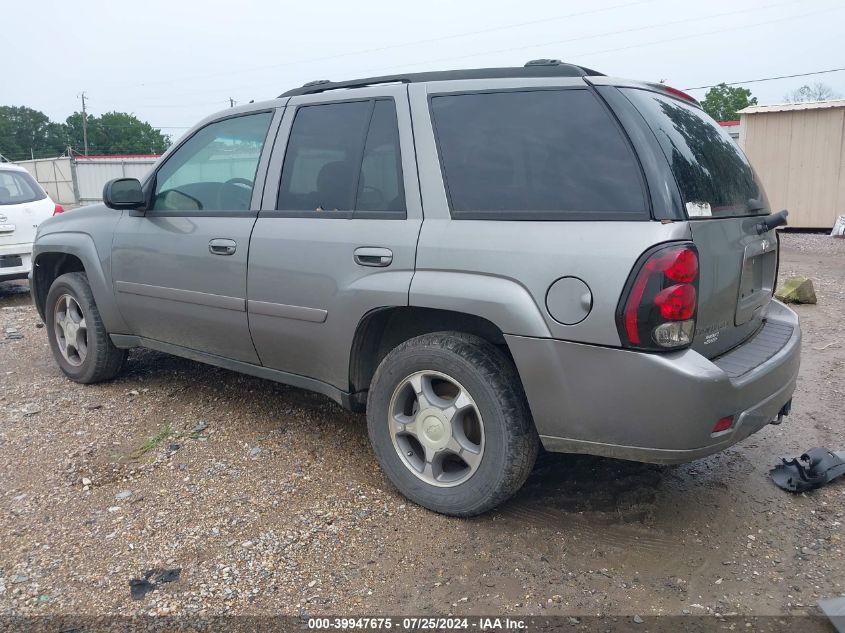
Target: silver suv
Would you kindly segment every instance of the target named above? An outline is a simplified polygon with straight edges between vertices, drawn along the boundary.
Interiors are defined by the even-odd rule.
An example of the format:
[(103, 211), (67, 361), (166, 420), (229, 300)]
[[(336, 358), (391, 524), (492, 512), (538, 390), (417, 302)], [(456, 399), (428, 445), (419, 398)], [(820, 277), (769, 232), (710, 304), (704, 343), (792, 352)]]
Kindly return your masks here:
[(120, 178), (105, 185), (104, 202), (42, 223), (33, 250), (32, 292), (57, 362), (69, 379), (88, 384), (117, 376), (131, 347), (146, 347), (322, 393), (349, 409), (366, 410), (373, 451), (388, 477), (404, 495), (427, 508), (460, 517), (481, 513), (508, 498), (524, 483), (541, 445), (546, 449), (660, 463), (686, 462), (719, 451), (788, 413), (799, 367), (800, 331), (796, 314), (772, 298), (778, 263), (777, 227), (785, 214), (774, 214), (744, 154), (690, 96), (666, 86), (617, 79), (571, 64), (542, 59), (522, 67), (437, 72), (339, 82), (313, 82), (270, 101), (225, 110), (202, 121), (164, 155), (144, 182)]

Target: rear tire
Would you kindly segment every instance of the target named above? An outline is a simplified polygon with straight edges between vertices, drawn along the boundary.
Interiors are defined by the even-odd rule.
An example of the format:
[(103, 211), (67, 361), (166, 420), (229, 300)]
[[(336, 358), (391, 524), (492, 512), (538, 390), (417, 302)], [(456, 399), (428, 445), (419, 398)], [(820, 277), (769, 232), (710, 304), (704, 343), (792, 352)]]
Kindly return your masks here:
[(53, 282), (48, 293), (45, 309), (46, 325), (50, 346), (57, 363), (64, 374), (73, 381), (88, 384), (112, 379), (119, 374), (123, 367), (128, 352), (114, 346), (105, 328), (96, 305), (86, 275), (81, 272), (72, 272), (60, 276)]
[(420, 336), (404, 342), (389, 353), (378, 367), (369, 390), (367, 414), (369, 435), (378, 461), (388, 477), (401, 493), (416, 503), (436, 512), (463, 517), (480, 514), (502, 503), (520, 488), (530, 473), (538, 453), (539, 441), (516, 368), (506, 354), (480, 337), (457, 332), (440, 332)]

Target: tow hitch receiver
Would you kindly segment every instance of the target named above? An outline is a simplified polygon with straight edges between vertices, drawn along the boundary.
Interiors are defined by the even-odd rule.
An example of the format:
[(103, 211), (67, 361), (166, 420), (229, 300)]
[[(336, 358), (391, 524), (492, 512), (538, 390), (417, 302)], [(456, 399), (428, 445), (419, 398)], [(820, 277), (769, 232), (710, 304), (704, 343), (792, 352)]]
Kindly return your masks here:
[(845, 452), (835, 453), (825, 448), (812, 448), (797, 458), (782, 458), (782, 463), (771, 470), (770, 475), (775, 484), (787, 491), (794, 492), (801, 492), (823, 486), (839, 476), (845, 475)]
[(770, 424), (775, 425), (779, 425), (783, 422), (783, 417), (788, 416), (791, 410), (792, 404), (792, 398), (786, 403), (785, 403), (779, 412), (776, 419), (770, 422)]

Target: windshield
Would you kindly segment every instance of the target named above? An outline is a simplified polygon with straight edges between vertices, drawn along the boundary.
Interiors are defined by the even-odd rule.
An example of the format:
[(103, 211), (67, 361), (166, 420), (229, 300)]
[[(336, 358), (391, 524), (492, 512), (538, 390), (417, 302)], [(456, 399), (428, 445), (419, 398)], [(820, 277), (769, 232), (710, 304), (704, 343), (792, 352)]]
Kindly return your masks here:
[(36, 182), (28, 173), (24, 172), (0, 170), (0, 205), (11, 205), (31, 202), (46, 198), (46, 194)]
[(688, 216), (692, 219), (712, 217), (729, 217), (769, 214), (769, 205), (762, 187), (745, 155), (729, 135), (708, 115), (700, 109), (670, 97), (646, 90), (625, 88), (621, 90), (641, 113), (656, 136), (669, 162), (685, 202)]

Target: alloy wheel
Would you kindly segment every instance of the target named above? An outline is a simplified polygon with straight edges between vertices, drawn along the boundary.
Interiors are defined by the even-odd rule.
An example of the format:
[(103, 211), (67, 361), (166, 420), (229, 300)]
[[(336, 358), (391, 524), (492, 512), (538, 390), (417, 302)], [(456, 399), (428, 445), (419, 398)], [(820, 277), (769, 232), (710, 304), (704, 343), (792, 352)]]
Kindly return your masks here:
[(87, 326), (84, 313), (78, 301), (71, 294), (62, 294), (55, 303), (54, 312), (54, 331), (60, 352), (66, 361), (73, 366), (80, 366), (85, 360), (88, 350), (87, 339)]
[(405, 465), (415, 476), (432, 485), (442, 487), (455, 486), (468, 480), (478, 469), (484, 453), (484, 426), (477, 405), (466, 389), (455, 379), (441, 372), (433, 371), (421, 371), (406, 377), (395, 389), (390, 401), (388, 422), (393, 445)]

